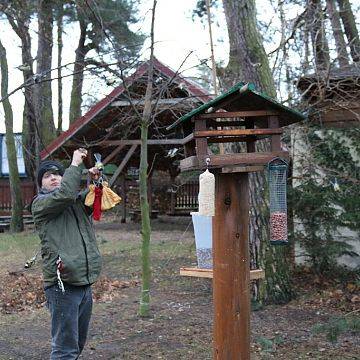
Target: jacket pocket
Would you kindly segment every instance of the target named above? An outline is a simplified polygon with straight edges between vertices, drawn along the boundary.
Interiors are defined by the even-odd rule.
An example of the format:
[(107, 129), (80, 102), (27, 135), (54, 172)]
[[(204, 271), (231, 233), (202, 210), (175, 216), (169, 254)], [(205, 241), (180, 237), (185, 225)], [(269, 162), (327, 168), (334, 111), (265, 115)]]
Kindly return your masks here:
[(59, 255), (62, 261), (63, 265), (62, 271), (60, 272), (62, 281), (71, 284), (78, 284), (80, 279), (86, 279), (87, 269), (86, 265), (86, 261), (81, 261), (77, 255), (69, 254), (64, 252), (60, 252)]
[(49, 249), (46, 245), (41, 248), (41, 254), (43, 265), (44, 282), (54, 282), (56, 279), (56, 264), (57, 254)]

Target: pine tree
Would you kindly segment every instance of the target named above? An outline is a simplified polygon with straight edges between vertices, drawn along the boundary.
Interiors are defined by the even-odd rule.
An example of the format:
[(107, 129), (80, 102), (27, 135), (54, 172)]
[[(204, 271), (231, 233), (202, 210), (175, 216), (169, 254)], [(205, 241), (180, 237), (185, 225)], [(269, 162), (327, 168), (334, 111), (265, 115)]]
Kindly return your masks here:
[(119, 64), (120, 72), (124, 69), (129, 61), (133, 61), (141, 47), (144, 40), (144, 36), (131, 30), (130, 25), (137, 22), (135, 4), (127, 0), (103, 0), (95, 2), (91, 1), (86, 2), (82, 1), (76, 2), (74, 8), (68, 9), (69, 17), (71, 21), (78, 21), (80, 28), (80, 34), (77, 48), (75, 52), (75, 60), (73, 80), (71, 95), (69, 118), (71, 123), (81, 115), (82, 93), (85, 67), (89, 64), (98, 64), (101, 69), (104, 64), (93, 59), (87, 59), (88, 53), (93, 50), (100, 55), (104, 53), (111, 53), (113, 58), (117, 60)]
[(323, 129), (318, 126), (311, 126), (305, 129), (302, 139), (307, 139), (305, 155), (300, 157), (297, 166), (302, 169), (302, 177), (290, 194), (290, 199), (296, 215), (296, 220), (301, 222), (294, 235), (302, 248), (305, 260), (317, 273), (325, 274), (337, 267), (337, 260), (341, 255), (357, 256), (351, 245), (345, 242), (340, 230), (346, 227), (360, 233), (360, 198), (358, 190), (360, 183), (360, 138), (358, 129)]

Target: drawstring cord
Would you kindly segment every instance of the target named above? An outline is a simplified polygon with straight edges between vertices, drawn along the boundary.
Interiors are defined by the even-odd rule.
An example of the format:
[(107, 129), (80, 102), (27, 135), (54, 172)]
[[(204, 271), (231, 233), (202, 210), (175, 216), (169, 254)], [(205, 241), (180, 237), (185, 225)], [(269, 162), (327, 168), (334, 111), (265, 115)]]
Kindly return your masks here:
[(65, 290), (64, 285), (61, 278), (61, 271), (62, 271), (64, 266), (60, 256), (58, 256), (58, 258), (56, 262), (57, 268), (57, 275), (58, 285), (63, 294), (65, 293)]

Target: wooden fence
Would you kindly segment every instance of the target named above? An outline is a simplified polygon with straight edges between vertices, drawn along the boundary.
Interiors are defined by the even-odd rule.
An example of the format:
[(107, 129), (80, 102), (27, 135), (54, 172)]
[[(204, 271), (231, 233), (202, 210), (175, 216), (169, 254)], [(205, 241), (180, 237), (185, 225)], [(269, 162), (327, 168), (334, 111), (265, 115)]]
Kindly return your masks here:
[[(8, 179), (6, 180), (0, 180), (0, 212), (7, 212), (11, 211), (11, 202), (10, 185)], [(35, 186), (33, 182), (24, 179), (21, 183), (21, 188), (23, 204), (24, 206), (29, 205), (36, 192)]]
[[(188, 214), (192, 211), (196, 211), (198, 207), (198, 199), (199, 183), (195, 181), (180, 185), (177, 189), (177, 191), (171, 194), (171, 208), (170, 213), (175, 215), (178, 214)], [(3, 214), (11, 211), (11, 199), (9, 181), (1, 178), (0, 183), (0, 210)], [(22, 198), (24, 206), (29, 204), (36, 193), (36, 189), (33, 182), (24, 179), (21, 183)]]

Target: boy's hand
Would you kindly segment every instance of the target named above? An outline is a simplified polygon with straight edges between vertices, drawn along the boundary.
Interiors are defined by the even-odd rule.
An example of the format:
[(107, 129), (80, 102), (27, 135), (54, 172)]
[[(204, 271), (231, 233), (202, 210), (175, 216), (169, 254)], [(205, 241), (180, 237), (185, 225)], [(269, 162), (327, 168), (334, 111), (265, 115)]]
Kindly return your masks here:
[(80, 148), (74, 151), (71, 165), (78, 166), (81, 164), (82, 164), (84, 158), (86, 158), (87, 154), (87, 150), (82, 148)]
[(92, 180), (98, 180), (100, 176), (100, 172), (98, 168), (97, 167), (93, 167), (88, 170), (88, 171)]

